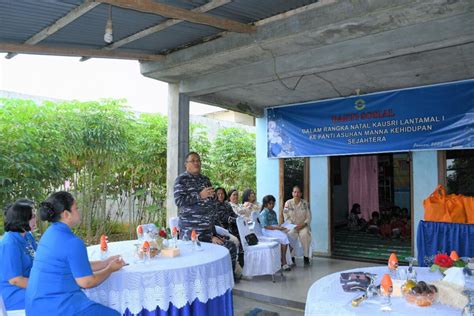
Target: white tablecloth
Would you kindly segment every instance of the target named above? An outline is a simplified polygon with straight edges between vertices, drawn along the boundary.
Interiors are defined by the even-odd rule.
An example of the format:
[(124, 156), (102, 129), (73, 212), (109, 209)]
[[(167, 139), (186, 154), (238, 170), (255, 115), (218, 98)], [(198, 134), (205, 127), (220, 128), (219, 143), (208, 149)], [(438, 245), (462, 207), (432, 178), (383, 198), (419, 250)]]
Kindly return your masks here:
[[(352, 299), (362, 294), (362, 292), (344, 292), (340, 283), (340, 272), (361, 271), (377, 274), (376, 284), (379, 284), (381, 278), (384, 274), (389, 272), (387, 266), (360, 268), (334, 273), (322, 278), (314, 283), (309, 290), (306, 302), (305, 315), (309, 316), (316, 315), (417, 315), (461, 315), (461, 310), (437, 303), (427, 307), (421, 307), (408, 303), (403, 297), (392, 297), (392, 312), (382, 312), (379, 305), (374, 301), (366, 300), (357, 307), (353, 307), (351, 304)], [(429, 268), (416, 268), (418, 281), (425, 281), (429, 283), (438, 280), (443, 276), (438, 272), (429, 272)]]
[[(94, 288), (85, 290), (86, 295), (91, 299), (119, 311), (123, 314), (127, 308), (134, 314), (138, 313), (144, 308), (150, 311), (154, 310), (158, 307), (163, 310), (168, 310), (170, 303), (179, 308), (191, 303), (197, 298), (200, 302), (205, 303), (210, 299), (220, 296), (233, 287), (234, 283), (230, 255), (227, 249), (221, 246), (208, 243), (201, 243), (203, 251), (193, 251), (192, 245), (179, 242), (180, 256), (172, 258), (159, 256), (148, 263), (137, 262), (133, 255), (137, 240), (109, 243), (109, 255), (122, 255), (124, 259), (129, 265), (114, 273), (100, 285)], [(88, 247), (89, 260), (98, 260), (100, 256), (99, 245)]]

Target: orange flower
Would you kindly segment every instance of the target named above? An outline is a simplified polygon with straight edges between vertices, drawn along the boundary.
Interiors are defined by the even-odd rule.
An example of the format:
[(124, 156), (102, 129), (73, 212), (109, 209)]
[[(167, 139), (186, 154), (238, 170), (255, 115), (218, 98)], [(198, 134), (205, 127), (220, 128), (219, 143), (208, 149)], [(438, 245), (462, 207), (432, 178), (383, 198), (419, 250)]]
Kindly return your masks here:
[(454, 250), (452, 250), (450, 256), (450, 257), (453, 261), (457, 261), (460, 260), (460, 259), (456, 251)]
[(172, 232), (172, 236), (176, 236), (178, 232), (178, 230), (176, 226), (174, 226)]
[(107, 251), (108, 248), (107, 243), (107, 237), (105, 235), (101, 235), (100, 240), (100, 247), (101, 251)]
[(193, 229), (191, 233), (191, 240), (194, 241), (197, 239), (197, 235), (195, 230)]
[(388, 262), (388, 266), (390, 270), (396, 270), (398, 267), (398, 259), (395, 253), (392, 253), (389, 258)]
[(150, 249), (150, 245), (148, 241), (144, 241), (142, 248), (145, 250), (143, 251), (148, 251)]
[(391, 278), (389, 274), (384, 274), (381, 281), (381, 288), (384, 294), (386, 295), (392, 292), (393, 288), (393, 283)]

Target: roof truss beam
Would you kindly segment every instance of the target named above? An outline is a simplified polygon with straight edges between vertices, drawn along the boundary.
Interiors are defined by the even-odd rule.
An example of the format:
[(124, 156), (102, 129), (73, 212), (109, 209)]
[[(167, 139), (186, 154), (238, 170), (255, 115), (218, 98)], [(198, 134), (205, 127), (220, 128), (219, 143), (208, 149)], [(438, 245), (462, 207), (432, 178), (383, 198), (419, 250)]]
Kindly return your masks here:
[[(99, 5), (101, 3), (96, 3), (88, 0), (83, 3), (55, 22), (34, 35), (24, 42), (24, 44), (31, 45), (35, 45), (66, 26), (92, 9)], [(17, 53), (10, 53), (4, 57), (8, 59), (15, 57)]]
[[(174, 19), (170, 19), (166, 21), (146, 29), (131, 35), (109, 45), (104, 48), (106, 50), (111, 50), (115, 49), (142, 38), (155, 33), (180, 23), (184, 20)], [(191, 11), (196, 12), (204, 13), (212, 10), (218, 7), (222, 6), (231, 2), (231, 0), (214, 0), (204, 5), (191, 10)]]
[(67, 56), (80, 57), (85, 56), (91, 58), (109, 58), (122, 59), (146, 61), (158, 61), (163, 60), (165, 56), (157, 54), (148, 54), (128, 52), (110, 51), (106, 51), (99, 49), (93, 49), (70, 47), (72, 48), (52, 46), (41, 46), (26, 44), (18, 44), (0, 43), (0, 52), (11, 52), (17, 54), (28, 54), (51, 55)]
[(180, 8), (161, 3), (157, 3), (150, 0), (95, 0), (96, 2), (108, 4), (119, 7), (136, 11), (154, 14), (173, 19), (183, 20), (188, 22), (206, 25), (225, 30), (240, 33), (251, 33), (255, 32), (256, 28), (254, 25), (249, 25), (231, 20)]

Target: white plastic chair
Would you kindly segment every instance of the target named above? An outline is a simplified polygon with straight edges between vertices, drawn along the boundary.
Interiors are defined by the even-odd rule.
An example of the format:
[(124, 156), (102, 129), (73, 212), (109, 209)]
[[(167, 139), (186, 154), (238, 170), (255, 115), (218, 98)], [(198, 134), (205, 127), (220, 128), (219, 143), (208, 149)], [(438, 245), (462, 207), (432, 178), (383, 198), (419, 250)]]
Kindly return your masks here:
[(25, 314), (25, 310), (20, 310), (6, 311), (6, 310), (2, 296), (0, 294), (0, 316), (24, 316)]
[(0, 316), (7, 316), (7, 312), (4, 304), (2, 296), (0, 294)]
[[(274, 241), (279, 242), (277, 238), (266, 236), (263, 235), (263, 231), (259, 221), (258, 220), (258, 214), (255, 210), (251, 213), (251, 217), (253, 222), (253, 230), (254, 232), (257, 236), (259, 240), (268, 241)], [(285, 255), (287, 263), (290, 264), (292, 261), (291, 256), (291, 252), (289, 248), (289, 246)]]
[(244, 238), (251, 233), (245, 220), (243, 217), (238, 217), (236, 221), (244, 252), (244, 261), (245, 263), (242, 272), (243, 276), (247, 277), (251, 277), (259, 275), (266, 275), (270, 274), (272, 277), (272, 281), (275, 282), (275, 275), (279, 270), (283, 278), (283, 274), (280, 265), (280, 258), (281, 254), (280, 249), (280, 243), (273, 241), (264, 241), (259, 239), (258, 244), (250, 246)]
[[(298, 239), (294, 249), (294, 256), (297, 257), (303, 257), (304, 255), (304, 251), (300, 240)], [(312, 252), (313, 246), (313, 242), (312, 240), (309, 246), (309, 259), (312, 260)]]

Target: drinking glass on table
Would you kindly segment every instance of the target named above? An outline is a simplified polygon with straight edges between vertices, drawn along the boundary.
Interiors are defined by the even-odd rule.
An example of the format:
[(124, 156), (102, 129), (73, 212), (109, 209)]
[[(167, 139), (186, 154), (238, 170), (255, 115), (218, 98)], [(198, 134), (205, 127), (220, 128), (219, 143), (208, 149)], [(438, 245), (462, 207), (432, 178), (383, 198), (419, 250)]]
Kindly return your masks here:
[(133, 255), (134, 263), (137, 263), (142, 261), (142, 258), (140, 256), (140, 248), (141, 244), (137, 243), (135, 243), (133, 249)]
[(415, 269), (413, 266), (413, 264), (418, 260), (414, 257), (410, 256), (409, 257), (405, 257), (405, 260), (407, 260), (409, 264), (407, 276), (407, 280), (412, 280), (416, 282), (417, 278), (416, 270)]
[(182, 240), (184, 244), (189, 244), (190, 238), (189, 234), (189, 230), (185, 229), (183, 229), (182, 234)]
[(386, 298), (384, 302), (382, 303), (381, 310), (384, 311), (391, 311), (392, 309), (391, 299), (391, 295), (393, 291), (393, 283), (391, 278), (389, 274), (385, 274), (382, 278), (381, 283), (381, 292)]

